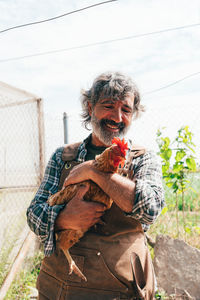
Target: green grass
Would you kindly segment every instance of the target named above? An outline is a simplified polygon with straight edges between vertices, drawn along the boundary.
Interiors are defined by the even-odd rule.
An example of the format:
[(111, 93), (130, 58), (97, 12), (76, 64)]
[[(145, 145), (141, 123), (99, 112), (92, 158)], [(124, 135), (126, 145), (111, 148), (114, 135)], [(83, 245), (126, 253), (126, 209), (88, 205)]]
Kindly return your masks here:
[(0, 208), (1, 216), (0, 220), (1, 236), (1, 241), (2, 247), (0, 250), (0, 286), (1, 286), (6, 276), (7, 275), (14, 260), (21, 243), (25, 236), (26, 232), (24, 231), (26, 224), (26, 213), (25, 215), (26, 208), (30, 202), (33, 196), (33, 192), (22, 192), (16, 191), (15, 193), (11, 191), (0, 191)]
[[(14, 258), (11, 256), (13, 249), (15, 246), (18, 239), (17, 237), (18, 237), (21, 232), (22, 228), (17, 226), (16, 227), (10, 226), (12, 227), (8, 227), (5, 233), (6, 236), (9, 236), (9, 238), (4, 244), (3, 248), (1, 249), (0, 256), (0, 286), (1, 286), (10, 269), (12, 263)], [(6, 233), (9, 232), (9, 235)], [(24, 224), (26, 223), (24, 222), (23, 222)]]
[(26, 267), (20, 272), (12, 283), (6, 296), (6, 300), (14, 300), (12, 299), (19, 300), (24, 300), (31, 299), (30, 296), (30, 287), (35, 287), (38, 274), (39, 274), (41, 263), (41, 261), (43, 257), (43, 253), (39, 250), (35, 255), (34, 257), (27, 259), (26, 260), (24, 264)]
[(13, 246), (11, 244), (10, 247), (6, 248), (7, 249), (3, 248), (1, 251), (0, 260), (0, 286), (2, 286), (4, 280), (9, 271), (10, 267), (9, 256), (12, 250)]
[(165, 213), (160, 215), (155, 224), (153, 224), (148, 232), (149, 235), (155, 239), (158, 234), (167, 235), (173, 238), (177, 238), (185, 240), (188, 244), (192, 246), (200, 249), (200, 214), (197, 212), (186, 212), (185, 215), (185, 226), (184, 228), (183, 217), (182, 212), (178, 212), (179, 221), (177, 226), (176, 218), (176, 214), (177, 213), (168, 211)]
[(176, 210), (176, 195), (168, 187), (164, 186), (165, 192), (166, 206), (157, 220), (151, 227), (148, 233), (155, 238), (159, 234), (163, 234), (168, 235), (173, 238), (179, 238), (185, 240), (189, 244), (194, 247), (200, 248), (200, 173), (190, 173), (189, 176), (190, 184), (191, 188), (187, 190), (184, 194), (184, 198), (185, 206), (184, 212), (183, 213), (182, 196), (180, 193), (178, 196), (178, 210)]

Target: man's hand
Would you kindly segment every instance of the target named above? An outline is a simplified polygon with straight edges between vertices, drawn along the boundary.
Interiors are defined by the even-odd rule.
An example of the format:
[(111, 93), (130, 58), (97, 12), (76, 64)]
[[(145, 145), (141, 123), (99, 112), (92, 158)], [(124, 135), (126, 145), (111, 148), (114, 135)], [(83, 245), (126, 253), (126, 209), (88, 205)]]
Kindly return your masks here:
[(63, 187), (68, 186), (68, 185), (78, 183), (91, 179), (91, 173), (93, 166), (93, 160), (89, 160), (89, 161), (84, 162), (76, 166), (72, 169), (67, 177), (64, 182)]
[(97, 223), (104, 212), (105, 208), (103, 204), (92, 202), (87, 202), (83, 200), (83, 197), (87, 191), (89, 187), (87, 184), (87, 186), (83, 185), (79, 189), (76, 194), (66, 206), (60, 213), (57, 218), (55, 224), (55, 229), (56, 231), (66, 229), (81, 230), (86, 231), (92, 226)]

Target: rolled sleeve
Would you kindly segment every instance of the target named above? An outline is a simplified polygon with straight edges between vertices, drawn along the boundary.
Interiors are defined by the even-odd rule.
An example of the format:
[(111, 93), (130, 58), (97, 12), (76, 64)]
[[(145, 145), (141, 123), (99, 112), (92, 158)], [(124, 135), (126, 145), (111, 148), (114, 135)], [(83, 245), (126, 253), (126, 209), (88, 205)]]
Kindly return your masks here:
[(148, 229), (149, 225), (153, 224), (160, 213), (165, 204), (164, 196), (164, 192), (162, 182), (162, 178), (161, 165), (159, 160), (157, 156), (154, 152), (150, 151), (140, 157), (136, 158), (133, 164), (134, 173), (134, 177), (136, 184), (135, 199), (133, 209), (130, 215), (139, 220), (142, 224), (145, 231)]
[(59, 212), (63, 209), (64, 205), (56, 205), (52, 207), (48, 205), (47, 200), (50, 196), (58, 191), (59, 180), (62, 168), (64, 164), (61, 158), (64, 147), (59, 147), (54, 153), (50, 159), (48, 163), (45, 171), (44, 178), (35, 196), (27, 210), (27, 222), (30, 228), (40, 239), (43, 244), (44, 242), (44, 254), (47, 256), (51, 255), (55, 249), (55, 239), (54, 226), (56, 218)]

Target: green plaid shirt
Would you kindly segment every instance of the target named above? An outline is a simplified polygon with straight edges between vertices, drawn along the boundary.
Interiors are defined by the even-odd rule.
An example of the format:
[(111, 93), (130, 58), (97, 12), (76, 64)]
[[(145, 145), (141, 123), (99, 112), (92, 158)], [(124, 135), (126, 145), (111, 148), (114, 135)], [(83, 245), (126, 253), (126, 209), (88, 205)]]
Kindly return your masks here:
[[(55, 238), (54, 226), (55, 220), (59, 212), (63, 209), (64, 205), (49, 206), (47, 200), (50, 196), (58, 191), (59, 180), (64, 163), (62, 159), (62, 154), (65, 147), (60, 147), (54, 152), (49, 161), (46, 168), (43, 180), (35, 196), (27, 210), (27, 221), (30, 228), (40, 239), (44, 246), (44, 255), (49, 256), (54, 252), (56, 243)], [(143, 227), (144, 231), (148, 230), (150, 224), (153, 224), (157, 217), (160, 213), (165, 204), (162, 183), (162, 176), (160, 163), (157, 156), (154, 152), (149, 151), (143, 155), (133, 159), (132, 165), (130, 167), (136, 176), (136, 192), (134, 206), (131, 213), (124, 213), (129, 217), (133, 217), (139, 220)], [(86, 147), (89, 137), (82, 142), (82, 143), (79, 147), (76, 161), (84, 162), (87, 152)]]

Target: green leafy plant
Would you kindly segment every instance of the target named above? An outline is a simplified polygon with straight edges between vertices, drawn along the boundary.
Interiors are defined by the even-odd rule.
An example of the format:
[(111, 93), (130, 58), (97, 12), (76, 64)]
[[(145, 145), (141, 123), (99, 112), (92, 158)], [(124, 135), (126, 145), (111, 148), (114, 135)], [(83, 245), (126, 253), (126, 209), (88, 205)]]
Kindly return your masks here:
[(183, 218), (185, 233), (188, 229), (185, 224), (185, 198), (184, 198), (186, 190), (192, 190), (191, 182), (188, 178), (188, 173), (196, 171), (195, 149), (195, 145), (192, 140), (193, 134), (190, 130), (188, 126), (179, 128), (177, 135), (172, 142), (169, 137), (163, 136), (163, 132), (159, 129), (157, 132), (157, 138), (156, 140), (159, 147), (159, 154), (162, 160), (162, 169), (163, 177), (168, 187), (171, 188), (176, 195), (176, 206), (177, 228), (177, 233), (179, 236), (179, 230), (178, 226), (179, 222), (178, 217), (178, 195), (181, 194)]

